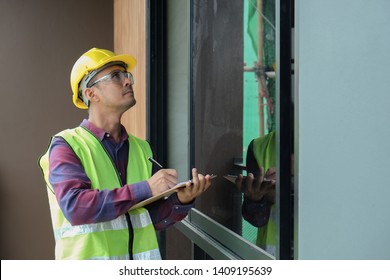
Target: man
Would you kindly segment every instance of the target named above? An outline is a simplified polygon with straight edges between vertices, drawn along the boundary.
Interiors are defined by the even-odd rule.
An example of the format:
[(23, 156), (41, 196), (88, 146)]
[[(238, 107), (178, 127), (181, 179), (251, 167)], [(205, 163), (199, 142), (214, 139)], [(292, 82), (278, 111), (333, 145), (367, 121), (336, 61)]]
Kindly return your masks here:
[(89, 115), (88, 120), (83, 120), (79, 127), (62, 131), (52, 138), (47, 153), (40, 158), (40, 164), (47, 184), (55, 241), (55, 259), (161, 259), (155, 230), (162, 230), (184, 218), (193, 205), (195, 198), (204, 192), (211, 184), (209, 175), (204, 176), (193, 169), (191, 182), (166, 199), (157, 201), (146, 206), (128, 211), (131, 207), (139, 202), (161, 193), (175, 186), (178, 182), (176, 169), (154, 169), (148, 158), (153, 156), (152, 150), (147, 142), (127, 133), (121, 122), (122, 114), (135, 105), (136, 101), (133, 90), (133, 77), (131, 72), (137, 61), (130, 55), (118, 55), (108, 50), (93, 48), (82, 55), (73, 66), (70, 79), (75, 107), (88, 110)]
[[(277, 231), (275, 201), (276, 171), (276, 132), (272, 131), (266, 135), (253, 139), (248, 146), (246, 161), (246, 168), (248, 175), (245, 179), (241, 174), (236, 180), (236, 186), (244, 195), (244, 199), (242, 207), (242, 212), (243, 218), (258, 229), (256, 244), (272, 255), (276, 257), (276, 247), (277, 243), (276, 239)], [(291, 175), (294, 176), (294, 153), (291, 154)]]
[(242, 214), (244, 219), (254, 226), (258, 227), (258, 231), (256, 244), (271, 254), (275, 256), (276, 252), (276, 221), (274, 205), (275, 201), (276, 167), (276, 159), (275, 132), (271, 132), (264, 136), (253, 139), (248, 147), (246, 162), (246, 169), (249, 175), (244, 179), (241, 174), (236, 180), (236, 185), (238, 189), (244, 193), (244, 199), (242, 207)]

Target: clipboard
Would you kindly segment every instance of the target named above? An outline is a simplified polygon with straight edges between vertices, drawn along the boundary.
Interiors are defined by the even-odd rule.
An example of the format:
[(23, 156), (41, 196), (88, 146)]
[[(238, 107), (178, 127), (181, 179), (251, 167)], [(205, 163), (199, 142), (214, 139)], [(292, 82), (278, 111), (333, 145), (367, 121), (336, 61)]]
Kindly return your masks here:
[[(179, 189), (183, 187), (185, 187), (188, 182), (191, 182), (191, 179), (190, 181), (182, 182), (179, 183), (172, 188), (165, 191), (157, 195), (153, 196), (138, 203), (132, 206), (128, 211), (142, 207), (158, 200), (162, 199), (166, 199), (171, 195), (177, 191)], [(213, 179), (218, 176), (214, 175), (210, 175), (210, 179)]]
[[(223, 176), (223, 177), (232, 183), (235, 184), (235, 182), (238, 176), (234, 175), (228, 175), (230, 174)], [(263, 181), (268, 182), (275, 182), (275, 180), (273, 179), (263, 178)], [(243, 180), (244, 179), (248, 176), (243, 176)], [(255, 177), (254, 179), (256, 179)]]

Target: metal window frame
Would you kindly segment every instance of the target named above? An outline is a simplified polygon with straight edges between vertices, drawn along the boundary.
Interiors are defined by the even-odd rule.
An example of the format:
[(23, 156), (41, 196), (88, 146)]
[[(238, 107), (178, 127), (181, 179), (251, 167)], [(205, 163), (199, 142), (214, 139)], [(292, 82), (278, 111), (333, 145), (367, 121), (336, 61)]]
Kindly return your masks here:
[[(147, 111), (146, 120), (147, 126), (146, 136), (153, 149), (155, 156), (165, 167), (167, 163), (167, 128), (168, 124), (167, 119), (167, 71), (166, 67), (167, 53), (166, 39), (167, 33), (167, 26), (166, 19), (167, 15), (166, 0), (147, 0), (146, 23), (147, 36), (146, 43), (147, 50), (146, 61), (146, 93), (147, 97), (146, 102)], [(157, 233), (159, 241), (161, 253), (163, 257), (166, 255), (166, 235), (164, 230)]]
[(279, 0), (276, 7), (277, 15), (277, 43), (277, 88), (276, 93), (277, 105), (277, 169), (277, 197), (278, 237), (279, 242), (277, 250), (277, 258), (284, 260), (293, 259), (293, 203), (291, 173), (291, 156), (293, 149), (293, 126), (292, 91), (292, 34), (294, 19), (293, 15), (294, 11), (294, 0)]
[(177, 228), (212, 258), (220, 260), (272, 260), (274, 257), (257, 246), (243, 238), (234, 232), (228, 229), (196, 209), (192, 209), (189, 214), (188, 217), (174, 226)]

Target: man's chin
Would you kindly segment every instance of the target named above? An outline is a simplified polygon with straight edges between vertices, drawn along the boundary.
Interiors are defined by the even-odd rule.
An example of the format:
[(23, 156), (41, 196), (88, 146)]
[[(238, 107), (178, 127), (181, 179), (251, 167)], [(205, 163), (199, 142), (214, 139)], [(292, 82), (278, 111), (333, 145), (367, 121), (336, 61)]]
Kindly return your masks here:
[(134, 98), (132, 101), (127, 104), (126, 105), (126, 111), (130, 109), (134, 106), (136, 105), (136, 101)]

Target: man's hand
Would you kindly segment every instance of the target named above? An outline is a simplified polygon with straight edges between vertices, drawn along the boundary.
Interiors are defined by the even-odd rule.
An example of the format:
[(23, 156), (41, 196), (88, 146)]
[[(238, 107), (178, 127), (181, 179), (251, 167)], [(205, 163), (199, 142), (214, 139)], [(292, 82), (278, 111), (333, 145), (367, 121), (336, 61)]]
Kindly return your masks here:
[(178, 182), (177, 171), (174, 169), (162, 169), (157, 172), (150, 178), (147, 181), (151, 190), (153, 196), (157, 195), (169, 189), (174, 187)]
[(186, 204), (191, 202), (197, 197), (207, 190), (210, 187), (211, 183), (211, 176), (209, 175), (204, 176), (204, 175), (198, 173), (197, 169), (193, 167), (192, 172), (192, 176), (193, 176), (192, 180), (187, 183), (185, 187), (178, 189), (177, 193), (179, 201), (183, 204)]
[(264, 174), (264, 168), (260, 167), (259, 174), (258, 178), (254, 178), (254, 175), (250, 172), (245, 179), (242, 175), (239, 175), (236, 180), (235, 183), (238, 190), (244, 193), (247, 198), (253, 201), (260, 201), (264, 197), (271, 202), (274, 203), (275, 201), (276, 167), (270, 167), (266, 174)]

